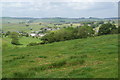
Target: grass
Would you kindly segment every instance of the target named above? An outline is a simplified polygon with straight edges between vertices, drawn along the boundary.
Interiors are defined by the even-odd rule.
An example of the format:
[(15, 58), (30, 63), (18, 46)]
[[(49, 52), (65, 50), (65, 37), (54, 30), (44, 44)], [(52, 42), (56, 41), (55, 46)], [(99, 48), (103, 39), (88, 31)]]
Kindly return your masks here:
[(70, 41), (57, 42), (49, 44), (42, 45), (30, 47), (20, 47), (15, 49), (11, 49), (3, 50), (3, 78), (48, 78), (117, 78), (118, 76), (118, 40), (118, 35), (103, 35), (105, 36), (92, 37), (84, 39), (68, 40)]
[(94, 70), (90, 67), (85, 67), (77, 69), (76, 69), (70, 72), (71, 73), (67, 74), (73, 78), (82, 78), (80, 77), (85, 78), (93, 78), (93, 74), (92, 76), (91, 71), (92, 71)]
[(21, 47), (26, 47), (29, 43), (34, 42), (38, 43), (42, 40), (36, 38), (28, 37), (23, 37), (19, 38), (20, 45), (21, 44), (23, 45), (15, 46), (17, 45), (12, 45), (11, 42), (11, 38), (7, 37), (3, 37), (5, 38), (2, 38), (2, 43), (3, 49), (6, 49), (4, 50), (9, 49)]

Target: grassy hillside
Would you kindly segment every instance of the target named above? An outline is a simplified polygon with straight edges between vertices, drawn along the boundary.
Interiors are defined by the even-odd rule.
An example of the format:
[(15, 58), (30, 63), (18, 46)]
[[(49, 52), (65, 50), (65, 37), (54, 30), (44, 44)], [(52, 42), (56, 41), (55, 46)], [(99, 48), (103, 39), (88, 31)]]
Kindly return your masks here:
[[(5, 38), (2, 38), (2, 45), (3, 49), (7, 50), (5, 49), (11, 49), (17, 47), (25, 47), (30, 43), (34, 42), (38, 43), (42, 40), (36, 38), (28, 37), (23, 37), (19, 38), (20, 45), (21, 43), (22, 45), (17, 46), (19, 45), (15, 46), (17, 45), (12, 45), (11, 42), (11, 38), (7, 37), (3, 37)], [(0, 37), (0, 39), (1, 39), (1, 38)]]
[(118, 50), (117, 35), (104, 35), (106, 36), (90, 37), (92, 38), (83, 39), (79, 39), (61, 42), (57, 42), (55, 43), (37, 46), (29, 47), (24, 47), (15, 49), (5, 50), (3, 52), (3, 78), (11, 78), (16, 77), (16, 78), (20, 77), (25, 78), (27, 77), (32, 78), (116, 78), (118, 74)]

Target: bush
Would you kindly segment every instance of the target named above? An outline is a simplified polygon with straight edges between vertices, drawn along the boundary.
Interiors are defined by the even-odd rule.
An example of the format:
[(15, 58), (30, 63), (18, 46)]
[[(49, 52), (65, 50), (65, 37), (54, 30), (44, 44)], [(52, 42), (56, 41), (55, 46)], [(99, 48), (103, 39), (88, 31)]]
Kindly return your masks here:
[(11, 44), (18, 45), (20, 45), (19, 40), (19, 33), (15, 32), (12, 32), (10, 35), (11, 40), (12, 38)]
[(41, 40), (43, 40), (44, 43), (49, 43), (63, 41), (72, 39), (73, 36), (72, 35), (73, 31), (72, 33), (72, 28), (66, 28), (68, 29), (63, 29), (53, 32), (51, 32), (42, 37)]
[(120, 33), (120, 26), (118, 26), (118, 33)]
[(99, 30), (98, 35), (104, 35), (113, 33), (113, 31), (117, 29), (116, 26), (111, 24), (112, 23), (106, 23), (108, 24), (104, 24), (100, 26)]
[(83, 26), (79, 28), (75, 31), (78, 33), (75, 34), (76, 38), (86, 38), (92, 36), (93, 36), (94, 32), (93, 28), (88, 26)]
[(113, 29), (110, 34), (118, 34), (118, 29)]
[(20, 44), (17, 38), (13, 38), (11, 42), (11, 44), (17, 45), (21, 45)]
[(12, 33), (9, 31), (7, 31), (5, 35), (5, 37), (10, 35)]

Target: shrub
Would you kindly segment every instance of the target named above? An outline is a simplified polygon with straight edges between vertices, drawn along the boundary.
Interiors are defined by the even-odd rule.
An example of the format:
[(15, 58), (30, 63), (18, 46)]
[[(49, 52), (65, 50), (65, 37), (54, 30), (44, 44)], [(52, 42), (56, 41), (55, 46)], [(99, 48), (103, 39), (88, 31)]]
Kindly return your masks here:
[(118, 29), (113, 29), (111, 32), (111, 34), (118, 34)]
[(14, 38), (13, 38), (11, 42), (11, 44), (17, 45), (21, 45), (20, 44), (18, 40), (20, 39)]
[(118, 33), (120, 33), (120, 26), (118, 26)]
[(77, 37), (75, 38), (86, 38), (92, 36), (93, 36), (94, 32), (93, 28), (88, 26), (83, 26), (79, 28), (75, 31), (77, 32), (75, 36)]
[(10, 35), (12, 33), (9, 31), (7, 31), (5, 35), (5, 37)]
[(11, 40), (12, 38), (11, 44), (18, 45), (20, 45), (19, 40), (19, 34), (17, 32), (13, 32), (10, 34)]
[(42, 37), (41, 39), (43, 42), (44, 43), (49, 43), (63, 41), (73, 39), (73, 33), (72, 28), (65, 28), (67, 29), (63, 29), (53, 32), (51, 32)]
[(117, 26), (110, 24), (112, 23), (108, 23), (106, 24), (102, 24), (99, 29), (98, 35), (104, 35), (114, 33), (112, 31), (118, 28), (115, 27)]

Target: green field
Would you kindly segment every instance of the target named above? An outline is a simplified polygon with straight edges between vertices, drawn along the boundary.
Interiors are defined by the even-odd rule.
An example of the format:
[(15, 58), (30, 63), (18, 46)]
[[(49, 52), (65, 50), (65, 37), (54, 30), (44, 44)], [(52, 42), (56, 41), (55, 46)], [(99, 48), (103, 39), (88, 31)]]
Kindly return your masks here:
[(11, 38), (7, 37), (3, 37), (2, 39), (2, 43), (3, 49), (7, 50), (5, 49), (11, 49), (17, 47), (15, 48), (21, 47), (25, 47), (30, 43), (34, 43), (34, 42), (38, 43), (42, 41), (41, 40), (36, 38), (28, 37), (24, 37), (24, 36), (20, 38), (19, 39), (20, 44), (23, 44), (21, 45), (17, 46), (19, 45), (15, 46), (17, 45), (12, 45), (11, 42)]
[[(48, 27), (61, 27), (70, 26), (70, 22), (71, 23), (73, 24), (72, 28), (73, 27), (79, 26), (81, 23), (90, 22), (97, 22), (101, 21), (108, 22), (108, 20), (104, 19), (83, 19), (75, 18), (77, 19), (73, 18), (74, 19), (70, 18), (39, 18), (41, 19), (37, 18), (38, 19), (30, 18), (18, 18), (6, 17), (2, 17), (4, 18), (0, 18), (1, 21), (2, 19), (2, 29), (4, 32), (11, 31), (22, 31), (30, 33), (32, 31), (38, 31), (41, 29), (39, 28)], [(119, 26), (118, 25), (118, 21), (116, 20), (112, 20), (115, 21), (115, 25)], [(53, 24), (61, 24), (63, 25), (56, 26)], [(40, 26), (39, 23), (42, 23)], [(32, 29), (32, 30), (29, 29), (33, 28)], [(20, 23), (23, 22), (25, 23)], [(28, 25), (30, 26), (25, 26)], [(64, 22), (61, 22), (62, 21)]]
[[(37, 19), (31, 18), (33, 19), (29, 18), (31, 19), (27, 18), (16, 18), (8, 17), (5, 17), (1, 18), (0, 19), (2, 19), (2, 29), (4, 32), (11, 31), (23, 31), (31, 33), (29, 32), (34, 31), (38, 31), (41, 29), (39, 28), (45, 27), (49, 27), (47, 26), (52, 27), (59, 27), (70, 26), (70, 23), (73, 23), (73, 27), (75, 27), (79, 25), (81, 24), (79, 23), (88, 22), (92, 22), (90, 21), (94, 22), (92, 21), (97, 22), (102, 21), (106, 21), (108, 20), (100, 19), (78, 19), (80, 18), (77, 19), (73, 18), (75, 19), (69, 18), (45, 18)], [(61, 24), (63, 25), (56, 26), (53, 24)], [(25, 22), (23, 23), (21, 25), (21, 22)], [(42, 23), (40, 26), (39, 23)], [(32, 28), (32, 30), (29, 29)], [(30, 26), (25, 26), (28, 25)], [(62, 21), (64, 22), (61, 22)], [(75, 22), (77, 23), (74, 23)], [(67, 23), (69, 24), (66, 24)]]
[(48, 18), (29, 18), (25, 17), (27, 18), (21, 17), (23, 18), (11, 17), (3, 17), (1, 18), (0, 19), (2, 19), (3, 23), (9, 23), (7, 22), (14, 23), (25, 22), (38, 23), (40, 22), (45, 23), (43, 22), (48, 23), (57, 23), (70, 22), (79, 22), (92, 21), (100, 21), (105, 19), (97, 18), (93, 19), (85, 18), (87, 19), (75, 18), (62, 18), (58, 17)]
[[(118, 76), (118, 35), (103, 35), (105, 36), (92, 37), (84, 39), (69, 40), (67, 41), (57, 42), (49, 44), (42, 45), (30, 47), (20, 47), (16, 48), (8, 49), (3, 50), (3, 74), (2, 73), (3, 78), (117, 78)], [(26, 44), (30, 39), (29, 39), (25, 41), (22, 42), (26, 42), (22, 44)], [(3, 41), (3, 45), (5, 43), (4, 41), (8, 39), (6, 39)]]

